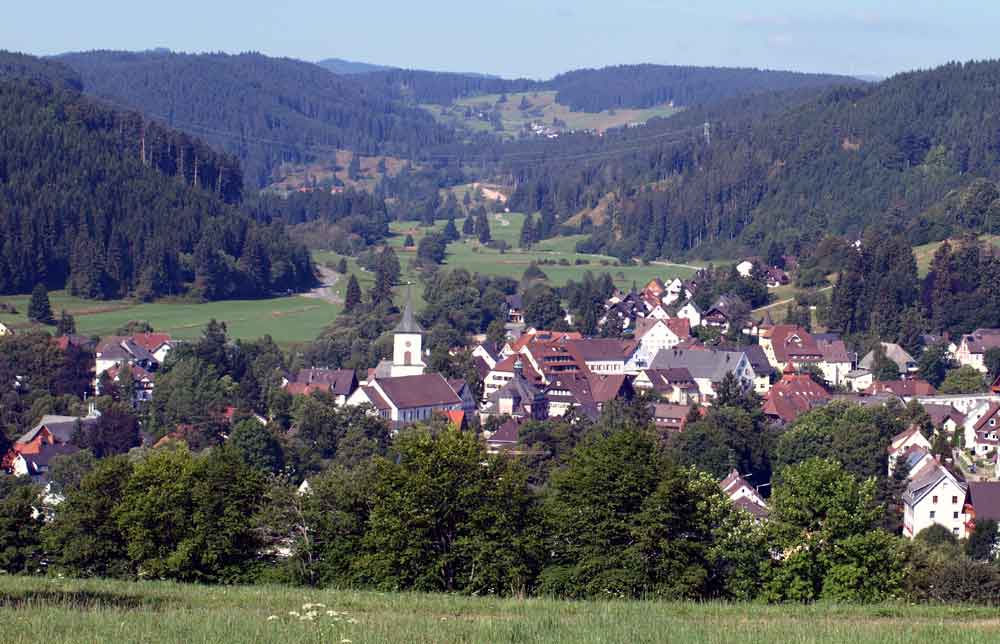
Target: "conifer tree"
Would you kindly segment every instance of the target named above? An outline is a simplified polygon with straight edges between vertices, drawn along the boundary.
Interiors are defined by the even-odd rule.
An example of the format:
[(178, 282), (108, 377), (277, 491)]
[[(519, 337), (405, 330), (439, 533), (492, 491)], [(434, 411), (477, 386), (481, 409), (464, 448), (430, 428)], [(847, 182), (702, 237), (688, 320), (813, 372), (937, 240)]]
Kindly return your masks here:
[(476, 222), (476, 233), (480, 243), (485, 244), (489, 243), (491, 240), (491, 234), (488, 219), (485, 213), (481, 213)]
[(447, 222), (445, 227), (443, 230), (443, 235), (448, 242), (455, 241), (461, 238), (455, 223), (454, 217), (450, 217)]
[(54, 318), (47, 290), (44, 284), (40, 283), (34, 287), (28, 309), (27, 313), (29, 320), (45, 324), (54, 324)]
[(465, 236), (471, 236), (475, 233), (474, 224), (474, 219), (471, 213), (465, 217), (462, 228), (462, 234)]
[(64, 309), (62, 309), (60, 318), (57, 323), (56, 328), (56, 336), (62, 336), (71, 335), (76, 333), (75, 319)]
[(347, 259), (342, 257), (337, 264), (336, 271), (341, 274), (346, 274), (348, 270)]
[(354, 310), (357, 305), (361, 303), (361, 290), (357, 279), (355, 275), (351, 274), (347, 284), (345, 296), (344, 311), (348, 313)]

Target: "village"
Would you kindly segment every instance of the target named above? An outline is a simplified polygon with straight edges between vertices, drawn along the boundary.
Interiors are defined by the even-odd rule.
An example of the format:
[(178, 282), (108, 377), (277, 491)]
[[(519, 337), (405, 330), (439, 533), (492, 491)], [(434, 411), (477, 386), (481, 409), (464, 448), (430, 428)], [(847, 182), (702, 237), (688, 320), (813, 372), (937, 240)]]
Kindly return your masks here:
[[(1000, 435), (1000, 377), (981, 393), (946, 395), (918, 376), (917, 359), (896, 344), (882, 343), (881, 354), (898, 367), (899, 379), (877, 380), (874, 351), (859, 357), (834, 333), (811, 333), (799, 325), (773, 322), (769, 312), (741, 324), (741, 342), (715, 346), (698, 339), (702, 329), (729, 335), (741, 305), (735, 296), (723, 296), (703, 311), (692, 298), (698, 282), (654, 279), (640, 289), (617, 291), (604, 303), (600, 327), (614, 327), (616, 337), (584, 337), (580, 332), (525, 328), (521, 296), (507, 297), (507, 337), (502, 345), (477, 337), (470, 347), (455, 347), (454, 351), (470, 351), (482, 394), (465, 379), (448, 378), (427, 368), (424, 335), (408, 295), (392, 337), (392, 355), (360, 376), (353, 370), (310, 367), (282, 375), (282, 387), (290, 396), (331, 395), (339, 407), (361, 408), (387, 424), (393, 433), (406, 432), (409, 425), (441, 419), (461, 430), (478, 429), (489, 452), (516, 455), (522, 452), (521, 431), (527, 423), (552, 419), (596, 419), (612, 400), (647, 400), (656, 431), (667, 440), (711, 409), (722, 388), (734, 387), (755, 397), (769, 424), (783, 428), (811, 410), (836, 402), (869, 407), (918, 403), (932, 420), (932, 434), (914, 424), (892, 439), (886, 456), (890, 476), (900, 462), (905, 463), (907, 484), (903, 496), (903, 534), (910, 538), (931, 525), (939, 524), (961, 539), (971, 534), (976, 520), (1000, 520)], [(71, 334), (52, 339), (59, 349), (94, 352), (93, 395), (128, 378), (133, 408), (140, 409), (154, 398), (158, 371), (178, 343), (165, 333), (143, 332), (94, 340)], [(75, 432), (97, 422), (100, 414), (92, 404), (85, 416), (47, 415), (18, 438), (2, 459), (3, 471), (44, 484), (53, 459), (80, 451), (71, 441)], [(986, 373), (985, 353), (1000, 346), (1000, 329), (979, 329), (948, 344), (947, 354), (954, 363)], [(767, 493), (734, 469), (718, 484), (733, 503), (762, 521), (768, 517)], [(184, 425), (154, 441), (144, 433), (144, 443), (154, 448), (185, 437)], [(933, 452), (932, 444), (939, 436), (955, 447), (950, 455)], [(224, 410), (222, 421), (232, 422), (235, 405)], [(252, 415), (263, 426), (270, 422), (264, 415)], [(767, 278), (779, 283), (783, 276), (772, 272)], [(4, 326), (0, 335), (14, 333)], [(57, 504), (58, 494), (46, 497)]]

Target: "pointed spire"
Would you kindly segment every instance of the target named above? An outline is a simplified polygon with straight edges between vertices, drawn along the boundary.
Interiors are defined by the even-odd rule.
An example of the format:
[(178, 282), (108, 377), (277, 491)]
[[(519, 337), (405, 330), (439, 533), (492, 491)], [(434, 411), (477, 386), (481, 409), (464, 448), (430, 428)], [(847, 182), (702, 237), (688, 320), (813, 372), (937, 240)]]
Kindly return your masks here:
[(399, 323), (394, 330), (395, 333), (402, 333), (419, 334), (424, 331), (417, 322), (414, 316), (412, 306), (412, 297), (410, 284), (407, 284), (407, 290), (405, 303), (403, 313)]

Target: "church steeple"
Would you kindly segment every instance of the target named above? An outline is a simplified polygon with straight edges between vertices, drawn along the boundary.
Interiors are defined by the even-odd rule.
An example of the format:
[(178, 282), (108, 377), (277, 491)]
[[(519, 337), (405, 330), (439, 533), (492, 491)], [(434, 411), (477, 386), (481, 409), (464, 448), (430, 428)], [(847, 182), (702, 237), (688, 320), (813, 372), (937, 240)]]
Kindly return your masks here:
[(422, 336), (423, 330), (417, 322), (413, 312), (411, 288), (407, 285), (406, 299), (402, 316), (394, 330), (393, 357), (391, 372), (391, 376), (405, 376), (422, 374), (425, 368), (422, 349)]
[(424, 331), (417, 322), (414, 316), (412, 308), (412, 297), (410, 284), (407, 285), (406, 299), (402, 316), (393, 333), (420, 334)]

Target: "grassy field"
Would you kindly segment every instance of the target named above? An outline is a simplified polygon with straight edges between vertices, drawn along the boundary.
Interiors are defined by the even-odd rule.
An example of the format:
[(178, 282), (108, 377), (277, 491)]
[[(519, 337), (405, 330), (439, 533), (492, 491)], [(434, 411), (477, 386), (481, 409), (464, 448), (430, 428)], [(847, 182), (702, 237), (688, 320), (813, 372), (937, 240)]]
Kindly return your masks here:
[(85, 642), (183, 642), (190, 644), (225, 642), (275, 642), (360, 643), (542, 642), (583, 644), (603, 642), (784, 643), (857, 643), (946, 642), (954, 644), (992, 641), (1000, 623), (995, 609), (948, 606), (771, 606), (713, 603), (706, 604), (632, 601), (574, 602), (542, 599), (508, 600), (437, 595), (316, 590), (279, 587), (206, 587), (157, 582), (134, 583), (0, 577), (0, 611), (4, 642), (58, 644)]
[[(665, 104), (644, 109), (628, 109), (608, 110), (597, 113), (573, 112), (567, 106), (556, 103), (556, 91), (540, 91), (508, 94), (506, 103), (497, 103), (501, 95), (487, 95), (461, 99), (450, 106), (424, 105), (438, 120), (454, 127), (475, 131), (492, 131), (492, 124), (475, 116), (479, 112), (499, 111), (505, 136), (515, 137), (524, 127), (534, 122), (552, 126), (555, 118), (566, 124), (557, 130), (593, 130), (602, 132), (608, 129), (635, 123), (643, 123), (655, 117), (669, 117), (680, 110)], [(520, 109), (522, 99), (526, 99), (530, 106), (527, 110)], [(471, 110), (471, 116), (466, 116), (466, 109)]]
[[(52, 292), (50, 298), (56, 317), (63, 308), (75, 317), (78, 332), (85, 335), (109, 335), (129, 320), (146, 320), (158, 331), (167, 332), (178, 338), (198, 338), (204, 326), (212, 318), (226, 322), (230, 336), (234, 339), (255, 339), (269, 333), (277, 342), (285, 345), (314, 339), (322, 328), (328, 325), (340, 311), (340, 307), (319, 299), (296, 296), (259, 300), (244, 300), (202, 303), (160, 301), (152, 303), (125, 301), (97, 301), (75, 298), (63, 292)], [(18, 315), (0, 312), (0, 320), (16, 329), (29, 327), (26, 315), (29, 296), (0, 297), (0, 302), (13, 304), (18, 311)]]
[[(927, 275), (934, 255), (943, 242), (934, 242), (918, 246), (913, 249), (917, 264), (919, 277), (923, 277)], [(1000, 248), (1000, 235), (985, 235), (981, 237), (984, 241), (987, 240), (995, 247)], [(957, 242), (951, 241), (953, 249)]]
[[(629, 266), (616, 266), (617, 260), (608, 256), (575, 252), (576, 245), (584, 235), (558, 237), (546, 240), (527, 250), (518, 249), (516, 245), (525, 216), (516, 212), (491, 215), (490, 222), (493, 240), (505, 240), (511, 247), (504, 253), (483, 246), (474, 240), (465, 239), (449, 244), (445, 265), (450, 268), (464, 268), (472, 272), (510, 277), (520, 279), (528, 266), (534, 261), (550, 260), (559, 261), (565, 259), (569, 265), (541, 265), (540, 269), (545, 273), (551, 285), (562, 286), (570, 279), (579, 280), (588, 269), (596, 275), (606, 272), (610, 273), (618, 287), (630, 288), (634, 281), (640, 288), (653, 277), (665, 280), (675, 277), (687, 278), (697, 269), (693, 266), (657, 264)], [(412, 235), (416, 244), (429, 231), (440, 231), (446, 222), (440, 220), (433, 228), (421, 227), (415, 222), (392, 222), (391, 229), (394, 234), (389, 243), (398, 251), (403, 267), (414, 254), (414, 249), (403, 249), (406, 234)], [(456, 226), (461, 229), (463, 220), (456, 220)], [(589, 263), (576, 265), (578, 259)]]

